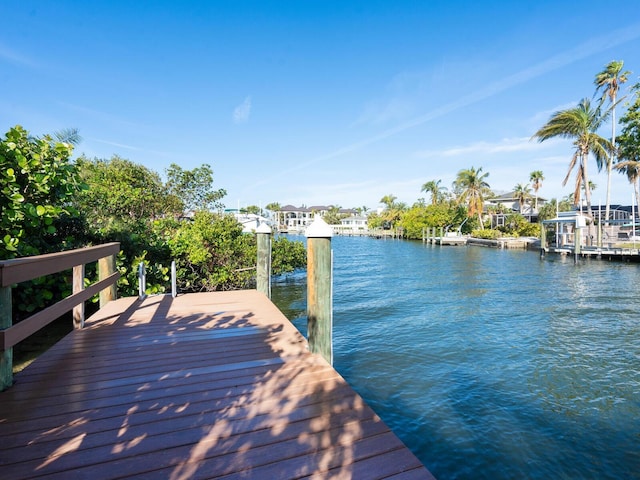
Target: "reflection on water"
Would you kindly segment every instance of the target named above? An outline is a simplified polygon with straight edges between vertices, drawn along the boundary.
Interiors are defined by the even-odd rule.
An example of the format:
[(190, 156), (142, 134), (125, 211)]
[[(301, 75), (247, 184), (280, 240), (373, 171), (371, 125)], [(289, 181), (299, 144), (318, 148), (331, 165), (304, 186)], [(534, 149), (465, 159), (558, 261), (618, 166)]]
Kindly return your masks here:
[[(434, 247), (413, 242), (334, 237), (334, 365), (438, 478), (640, 478), (640, 290), (640, 266), (589, 260), (575, 265), (572, 258), (550, 256), (541, 261), (536, 253), (469, 247)], [(306, 287), (304, 273), (280, 280), (273, 286), (273, 300), (298, 327), (304, 329)]]

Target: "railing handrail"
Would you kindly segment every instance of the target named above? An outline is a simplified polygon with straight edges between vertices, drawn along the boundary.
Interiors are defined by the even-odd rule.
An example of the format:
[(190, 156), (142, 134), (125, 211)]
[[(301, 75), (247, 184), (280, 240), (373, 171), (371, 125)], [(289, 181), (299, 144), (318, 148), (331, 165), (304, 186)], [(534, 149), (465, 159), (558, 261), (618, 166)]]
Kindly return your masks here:
[(120, 249), (120, 242), (113, 242), (105, 244), (66, 251), (0, 261), (0, 287), (4, 287), (67, 270), (79, 265), (83, 265), (111, 255), (116, 255)]
[[(49, 254), (0, 261), (0, 391), (10, 386), (13, 380), (12, 371), (13, 360), (12, 347), (68, 311), (73, 310), (74, 328), (82, 328), (84, 324), (84, 302), (96, 294), (100, 293), (100, 307), (116, 297), (116, 283), (120, 276), (116, 269), (115, 259), (120, 249), (118, 241), (106, 244)], [(12, 320), (12, 298), (11, 289), (14, 284), (73, 269), (73, 294), (13, 325)], [(84, 284), (85, 265), (97, 261), (99, 280), (86, 288)]]

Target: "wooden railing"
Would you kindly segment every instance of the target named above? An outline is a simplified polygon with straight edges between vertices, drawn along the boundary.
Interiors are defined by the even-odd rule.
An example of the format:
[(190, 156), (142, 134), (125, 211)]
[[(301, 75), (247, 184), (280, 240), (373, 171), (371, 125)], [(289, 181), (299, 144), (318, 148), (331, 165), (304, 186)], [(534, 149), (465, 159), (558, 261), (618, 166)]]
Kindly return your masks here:
[[(120, 244), (115, 242), (97, 246), (50, 254), (0, 261), (0, 391), (5, 389), (13, 383), (12, 372), (13, 368), (12, 347), (72, 309), (75, 329), (84, 327), (84, 302), (100, 292), (100, 307), (116, 297), (116, 282), (120, 276), (115, 267), (115, 258), (120, 249)], [(12, 326), (12, 302), (11, 287), (16, 284), (73, 268), (73, 289), (71, 295)], [(84, 288), (85, 264), (98, 261), (99, 278), (97, 282)]]

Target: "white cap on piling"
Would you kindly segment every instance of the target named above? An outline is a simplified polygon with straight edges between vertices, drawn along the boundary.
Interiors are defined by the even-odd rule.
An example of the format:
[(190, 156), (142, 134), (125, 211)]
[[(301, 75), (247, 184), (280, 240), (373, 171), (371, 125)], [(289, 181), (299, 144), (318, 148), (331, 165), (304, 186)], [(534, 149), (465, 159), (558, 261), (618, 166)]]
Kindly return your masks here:
[(331, 238), (333, 235), (333, 229), (317, 214), (316, 214), (312, 223), (307, 228), (304, 235), (308, 238)]
[(256, 233), (265, 234), (271, 234), (272, 232), (271, 227), (268, 226), (266, 222), (261, 222), (257, 229), (255, 231)]

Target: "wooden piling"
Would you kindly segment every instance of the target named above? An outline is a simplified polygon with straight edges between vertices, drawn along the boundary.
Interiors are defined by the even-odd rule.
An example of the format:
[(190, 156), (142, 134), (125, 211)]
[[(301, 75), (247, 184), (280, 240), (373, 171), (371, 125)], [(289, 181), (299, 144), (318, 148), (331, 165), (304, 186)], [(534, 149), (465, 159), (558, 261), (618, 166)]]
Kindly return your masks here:
[(333, 233), (331, 227), (324, 222), (317, 214), (312, 224), (306, 230), (307, 242), (307, 298), (308, 340), (310, 352), (321, 354), (331, 365), (333, 361), (332, 344), (332, 259), (331, 240)]
[[(73, 266), (72, 289), (73, 294), (80, 293), (84, 288), (85, 264)], [(73, 323), (74, 329), (81, 329), (84, 327), (85, 315), (85, 307), (84, 302), (82, 302), (73, 308)]]
[[(98, 260), (99, 280), (105, 279), (116, 271), (116, 255), (111, 255)], [(101, 291), (100, 292), (99, 297), (100, 301), (99, 304), (101, 309), (104, 306), (110, 301), (116, 299), (117, 293), (117, 287), (115, 283)]]
[(271, 229), (266, 223), (262, 223), (256, 231), (257, 241), (257, 262), (256, 285), (256, 289), (264, 294), (269, 298), (271, 298)]

